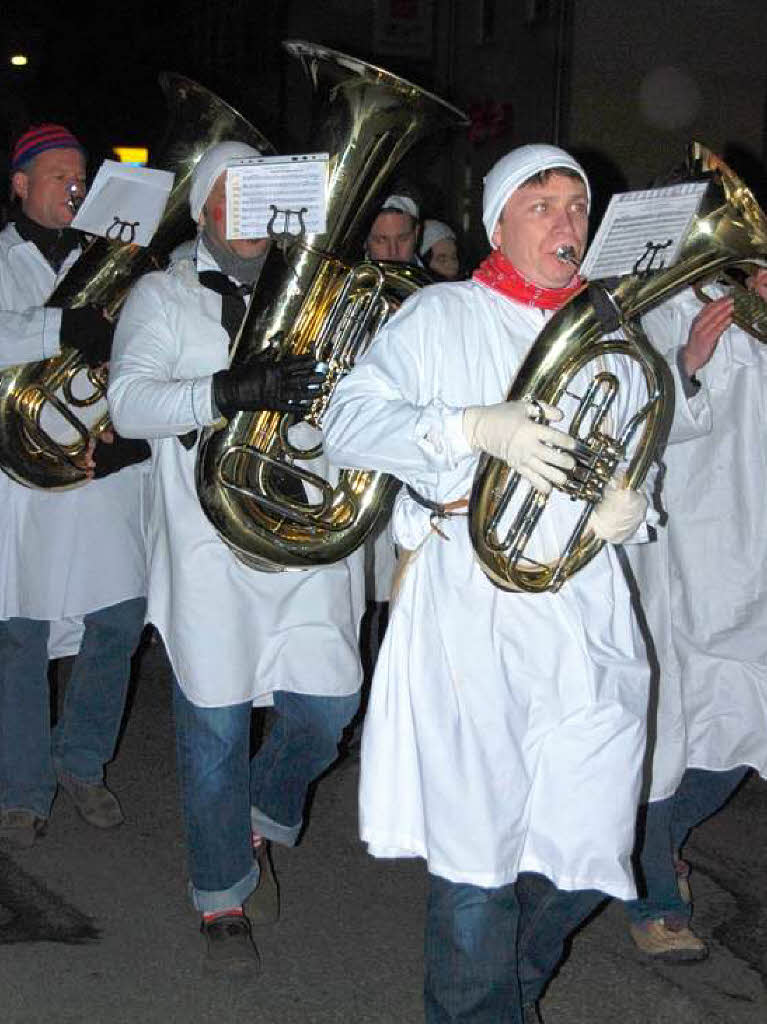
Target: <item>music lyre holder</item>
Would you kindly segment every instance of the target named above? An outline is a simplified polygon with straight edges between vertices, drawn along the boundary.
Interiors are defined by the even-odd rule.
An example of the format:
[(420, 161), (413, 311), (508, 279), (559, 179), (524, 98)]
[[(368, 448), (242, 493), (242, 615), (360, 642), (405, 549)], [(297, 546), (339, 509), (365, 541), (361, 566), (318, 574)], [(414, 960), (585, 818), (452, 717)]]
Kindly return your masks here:
[[(632, 273), (644, 277), (648, 277), (654, 272), (664, 269), (665, 265), (665, 259), (660, 256), (661, 252), (673, 245), (673, 239), (668, 239), (663, 243), (656, 243), (649, 239), (645, 245), (645, 250), (634, 265)], [(659, 258), (657, 265), (655, 264), (656, 258)]]
[[(270, 239), (275, 242), (285, 256), (289, 246), (303, 238), (306, 234), (304, 216), (308, 211), (308, 207), (302, 207), (298, 210), (292, 210), (288, 208), (281, 209), (270, 203), (269, 210), (273, 212), (267, 226), (267, 234)], [(276, 231), (274, 226), (278, 216), (284, 217), (284, 225), (282, 231)], [(299, 226), (295, 233), (290, 230), (291, 218), (296, 218)]]

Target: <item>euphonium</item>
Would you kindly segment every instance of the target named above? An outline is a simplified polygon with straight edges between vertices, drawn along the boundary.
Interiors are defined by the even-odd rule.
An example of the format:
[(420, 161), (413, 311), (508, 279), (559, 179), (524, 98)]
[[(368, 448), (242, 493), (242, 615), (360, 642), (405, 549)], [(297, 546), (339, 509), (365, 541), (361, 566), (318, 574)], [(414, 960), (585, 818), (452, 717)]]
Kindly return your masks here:
[[(307, 148), (329, 153), (326, 235), (309, 235), (282, 254), (274, 251), (268, 259), (237, 339), (232, 365), (242, 365), (271, 344), (283, 354), (300, 355), (312, 352), (329, 366), (328, 382), (306, 418), (310, 426), (321, 427), (322, 414), (334, 387), (390, 315), (409, 294), (429, 279), (414, 267), (398, 263), (350, 265), (356, 249), (361, 249), (370, 207), (396, 165), (417, 140), (441, 126), (466, 124), (461, 112), (397, 76), (346, 55), (298, 40), (285, 43), (288, 52), (299, 59), (318, 93), (317, 132)], [(309, 449), (296, 448), (286, 433), (292, 419), (277, 412), (237, 413), (222, 431), (207, 431), (201, 439), (196, 472), (198, 493), (203, 510), (223, 540), (249, 566), (269, 572), (332, 563), (354, 551), (389, 510), (399, 483), (379, 472), (342, 471), (335, 485), (307, 467), (321, 455), (321, 443)]]
[[(188, 196), (194, 165), (210, 145), (228, 139), (242, 140), (268, 152), (273, 148), (243, 117), (207, 89), (182, 76), (165, 73), (159, 79), (169, 107), (168, 126), (156, 165), (175, 174), (174, 184), (156, 232), (147, 247), (96, 238), (85, 249), (45, 304), (52, 307), (73, 308), (90, 305), (101, 307), (110, 319), (115, 317), (132, 283), (144, 272), (164, 266), (173, 248), (186, 236), (189, 227)], [(26, 486), (59, 491), (81, 485), (87, 478), (82, 462), (91, 438), (98, 439), (110, 426), (105, 400), (107, 373), (90, 369), (76, 350), (64, 348), (61, 354), (44, 361), (16, 366), (0, 374), (0, 467), (16, 481)], [(58, 439), (51, 434), (55, 422), (57, 435), (63, 426), (67, 439)]]
[[(767, 255), (767, 219), (750, 191), (719, 158), (696, 142), (691, 146), (687, 165), (691, 174), (709, 174), (712, 179), (698, 214), (685, 237), (679, 259), (669, 268), (622, 278), (614, 288), (598, 281), (578, 293), (550, 319), (535, 341), (512, 385), (508, 400), (541, 401), (556, 405), (566, 394), (573, 400), (573, 378), (594, 361), (598, 370), (580, 396), (568, 433), (580, 440), (576, 468), (563, 491), (584, 504), (576, 526), (555, 560), (543, 562), (526, 555), (526, 547), (546, 506), (547, 497), (532, 489), (522, 496), (515, 494), (520, 478), (503, 461), (483, 455), (475, 477), (469, 505), (469, 529), (476, 556), (488, 577), (502, 589), (532, 592), (555, 591), (598, 553), (603, 544), (587, 526), (591, 512), (619, 465), (625, 487), (641, 486), (671, 417), (673, 391), (666, 364), (645, 337), (637, 318), (683, 289), (727, 267), (764, 260)], [(618, 352), (638, 362), (646, 383), (647, 400), (636, 410), (621, 435), (611, 436), (605, 427), (618, 382), (598, 364), (603, 356)]]

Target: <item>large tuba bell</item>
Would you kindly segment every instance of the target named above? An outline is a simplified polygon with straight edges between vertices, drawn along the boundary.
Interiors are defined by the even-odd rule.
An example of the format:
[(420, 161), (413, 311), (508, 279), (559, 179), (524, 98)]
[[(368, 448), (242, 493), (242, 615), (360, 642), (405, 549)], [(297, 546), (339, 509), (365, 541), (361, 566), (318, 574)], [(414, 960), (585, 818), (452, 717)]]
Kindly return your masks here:
[[(336, 384), (402, 300), (430, 279), (416, 268), (403, 264), (351, 264), (356, 249), (361, 248), (371, 205), (396, 164), (417, 141), (440, 126), (466, 124), (464, 115), (438, 98), (384, 70), (338, 52), (299, 40), (284, 43), (289, 53), (298, 58), (317, 91), (317, 132), (310, 144), (316, 151), (329, 152), (327, 234), (306, 236), (282, 255), (273, 251), (266, 263), (237, 341), (232, 365), (243, 364), (271, 344), (283, 354), (298, 355), (312, 352), (329, 366), (328, 380), (305, 420), (313, 427), (321, 427), (322, 414)], [(246, 565), (265, 571), (299, 569), (337, 561), (356, 549), (389, 510), (399, 484), (389, 476), (371, 471), (343, 471), (334, 485), (310, 466), (321, 454), (321, 442), (299, 449), (287, 435), (291, 417), (271, 412), (236, 414), (225, 429), (203, 435), (197, 461), (197, 488), (203, 510), (223, 540)]]
[[(569, 433), (581, 441), (575, 454), (577, 466), (563, 491), (584, 503), (577, 525), (551, 562), (532, 558), (526, 550), (548, 498), (532, 488), (527, 494), (516, 494), (520, 477), (500, 460), (483, 455), (475, 477), (469, 505), (469, 529), (476, 556), (488, 577), (502, 589), (531, 592), (555, 591), (598, 553), (603, 544), (588, 527), (590, 514), (617, 468), (625, 472), (624, 485), (636, 489), (643, 482), (658, 445), (662, 442), (672, 410), (672, 389), (666, 364), (646, 339), (637, 318), (684, 288), (727, 267), (764, 261), (767, 254), (767, 219), (750, 191), (719, 158), (696, 142), (687, 155), (690, 175), (708, 174), (712, 178), (699, 213), (690, 227), (677, 262), (667, 269), (624, 277), (614, 288), (598, 281), (578, 293), (545, 325), (520, 368), (508, 396), (509, 400), (543, 401), (555, 405), (578, 390), (572, 380), (593, 362), (597, 370), (579, 394)], [(647, 400), (630, 418), (622, 433), (613, 437), (606, 428), (618, 381), (599, 364), (603, 357), (618, 352), (639, 362), (646, 384)]]
[[(188, 198), (193, 168), (206, 149), (217, 141), (239, 139), (269, 153), (274, 149), (252, 125), (215, 95), (192, 80), (166, 72), (159, 77), (169, 108), (168, 126), (156, 165), (175, 174), (175, 181), (158, 228), (147, 248), (95, 237), (48, 299), (47, 306), (71, 309), (92, 304), (101, 308), (113, 319), (133, 282), (144, 272), (164, 267), (173, 248), (185, 237), (189, 228)], [(16, 481), (27, 486), (59, 491), (83, 484), (87, 478), (81, 463), (90, 439), (99, 437), (110, 425), (106, 407), (106, 374), (89, 369), (77, 350), (64, 348), (61, 354), (44, 361), (14, 367), (0, 374), (0, 467)]]

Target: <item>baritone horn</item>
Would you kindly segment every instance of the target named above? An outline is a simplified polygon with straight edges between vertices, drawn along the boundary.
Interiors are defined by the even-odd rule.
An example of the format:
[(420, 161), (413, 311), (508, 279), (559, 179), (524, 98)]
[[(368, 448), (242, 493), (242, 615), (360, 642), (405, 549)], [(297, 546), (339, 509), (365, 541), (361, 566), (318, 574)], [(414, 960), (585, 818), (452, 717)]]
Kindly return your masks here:
[(431, 280), (420, 269), (402, 263), (355, 263), (374, 202), (404, 154), (428, 133), (468, 123), (460, 111), (414, 85), (382, 69), (342, 53), (302, 41), (285, 42), (286, 50), (299, 60), (315, 90), (315, 129), (306, 149), (329, 153), (326, 233), (304, 236), (283, 253), (273, 251), (267, 260), (239, 334), (232, 365), (245, 365), (270, 345), (284, 355), (313, 355), (330, 366), (326, 385), (304, 420), (315, 430), (307, 448), (298, 446), (289, 416), (273, 412), (237, 413), (223, 430), (205, 432), (200, 444), (196, 469), (197, 492), (204, 512), (222, 539), (242, 562), (261, 571), (300, 569), (339, 561), (360, 546), (390, 509), (399, 483), (381, 472), (342, 470), (335, 480), (322, 475), (321, 416), (335, 386), (406, 297)]
[[(725, 288), (733, 300), (733, 322), (742, 330), (763, 343), (767, 342), (767, 302), (754, 290), (748, 288), (746, 283), (748, 276), (760, 267), (767, 266), (767, 262), (760, 264), (756, 263), (740, 267), (726, 268), (715, 277), (715, 283)], [(711, 282), (702, 282), (694, 286), (695, 294), (701, 302), (707, 303), (714, 300), (715, 296), (709, 295), (705, 290)]]
[[(597, 281), (580, 291), (551, 318), (536, 339), (515, 379), (507, 399), (558, 405), (563, 400), (576, 406), (567, 431), (578, 440), (575, 469), (562, 489), (572, 500), (583, 502), (576, 526), (554, 558), (544, 560), (531, 550), (539, 539), (535, 531), (549, 499), (538, 491), (518, 492), (520, 478), (502, 460), (483, 455), (475, 476), (469, 504), (469, 528), (474, 552), (484, 572), (501, 589), (534, 593), (558, 590), (570, 577), (594, 558), (604, 545), (589, 527), (590, 515), (609, 482), (621, 474), (623, 486), (639, 489), (666, 431), (672, 411), (673, 389), (666, 364), (645, 336), (638, 318), (680, 291), (725, 269), (763, 261), (767, 255), (767, 219), (751, 192), (721, 159), (697, 142), (689, 147), (687, 168), (690, 176), (708, 176), (710, 181), (701, 206), (684, 239), (676, 262), (668, 268), (628, 275), (614, 285)], [(621, 432), (613, 433), (608, 426), (620, 383), (605, 365), (605, 357), (622, 355), (636, 362), (645, 381), (646, 400), (633, 411)]]
[[(190, 229), (188, 198), (193, 168), (208, 146), (227, 139), (242, 140), (267, 153), (274, 150), (259, 131), (225, 102), (197, 83), (177, 74), (163, 73), (159, 80), (169, 108), (168, 123), (156, 166), (174, 173), (175, 179), (162, 218), (148, 247), (94, 237), (46, 302), (46, 306), (66, 309), (93, 305), (101, 308), (109, 320), (115, 319), (132, 283), (146, 271), (164, 268), (172, 250), (186, 237)], [(0, 467), (20, 485), (49, 490), (63, 490), (82, 485), (88, 478), (82, 462), (91, 439), (96, 440), (111, 428), (106, 405), (107, 373), (101, 369), (90, 369), (78, 351), (64, 347), (59, 355), (43, 361), (16, 366), (0, 373)], [(68, 203), (75, 213), (81, 196), (73, 190)]]

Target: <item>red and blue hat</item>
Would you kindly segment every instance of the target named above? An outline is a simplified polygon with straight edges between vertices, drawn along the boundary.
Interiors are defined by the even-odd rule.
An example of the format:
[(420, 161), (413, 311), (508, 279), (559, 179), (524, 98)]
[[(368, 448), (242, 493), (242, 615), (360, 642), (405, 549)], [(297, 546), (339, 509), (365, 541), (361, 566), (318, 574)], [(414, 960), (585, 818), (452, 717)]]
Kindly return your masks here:
[(23, 133), (16, 142), (12, 152), (11, 161), (11, 173), (17, 171), (42, 152), (55, 149), (77, 149), (85, 156), (85, 149), (75, 136), (64, 126), (53, 123), (45, 123), (38, 125), (32, 126)]

